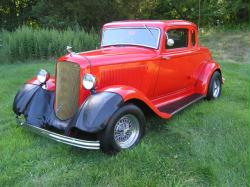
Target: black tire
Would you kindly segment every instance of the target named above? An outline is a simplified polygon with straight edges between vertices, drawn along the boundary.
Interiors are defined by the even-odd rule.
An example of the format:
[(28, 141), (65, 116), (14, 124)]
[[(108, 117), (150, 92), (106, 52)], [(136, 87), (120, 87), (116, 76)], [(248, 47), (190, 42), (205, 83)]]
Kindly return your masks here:
[[(106, 127), (99, 135), (101, 150), (106, 153), (116, 153), (124, 149), (128, 149), (135, 146), (135, 145), (139, 143), (139, 142), (143, 136), (145, 131), (145, 121), (146, 123), (145, 117), (142, 111), (136, 106), (132, 104), (126, 104), (119, 109), (113, 114), (108, 123)], [(117, 126), (120, 121), (125, 119), (128, 116), (132, 116), (136, 117), (131, 119), (133, 119), (137, 118), (136, 123), (129, 123), (132, 124), (137, 124), (134, 126), (140, 127), (135, 129), (139, 130), (139, 132), (132, 142), (133, 142), (131, 146), (125, 148), (121, 147), (117, 141), (114, 136), (115, 131), (115, 127), (117, 130)], [(131, 138), (132, 134), (132, 132), (130, 136)], [(137, 121), (138, 123), (139, 121), (139, 126), (138, 125)], [(125, 135), (128, 132), (126, 131)], [(129, 125), (132, 126), (134, 125)], [(125, 129), (123, 132), (124, 133)]]
[[(207, 94), (207, 100), (218, 99), (216, 98), (220, 97), (222, 88), (222, 78), (220, 72), (216, 71), (215, 71), (212, 76), (209, 83)], [(215, 84), (216, 85), (217, 85), (218, 90), (215, 90), (216, 88)]]

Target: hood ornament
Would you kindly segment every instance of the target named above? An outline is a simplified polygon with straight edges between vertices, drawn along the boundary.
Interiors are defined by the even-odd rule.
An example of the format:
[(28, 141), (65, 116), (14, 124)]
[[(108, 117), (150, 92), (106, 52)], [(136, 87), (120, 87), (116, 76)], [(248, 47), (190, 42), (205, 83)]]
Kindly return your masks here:
[[(72, 47), (71, 46), (67, 46), (66, 49), (68, 53), (72, 56), (72, 55), (76, 54), (76, 53), (72, 51)], [(86, 56), (82, 55), (82, 57), (86, 59), (89, 64), (90, 68), (90, 72), (91, 71), (92, 63), (91, 62)]]
[(74, 54), (76, 53), (72, 51), (72, 47), (71, 46), (67, 46), (66, 49), (67, 52), (72, 55), (73, 54)]

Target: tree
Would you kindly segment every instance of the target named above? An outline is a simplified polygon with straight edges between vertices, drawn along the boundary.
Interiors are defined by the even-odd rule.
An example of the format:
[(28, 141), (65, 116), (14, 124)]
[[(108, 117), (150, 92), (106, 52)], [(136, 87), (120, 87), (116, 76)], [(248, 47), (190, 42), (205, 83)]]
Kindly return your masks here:
[(12, 30), (18, 26), (21, 25), (25, 24), (32, 20), (31, 15), (31, 10), (33, 5), (36, 4), (36, 0), (0, 0), (0, 28), (4, 28), (8, 30)]
[(201, 26), (224, 24), (237, 24), (241, 22), (248, 22), (249, 12), (249, 3), (245, 0), (164, 0), (83, 0), (29, 0), (0, 0), (0, 27), (5, 29), (12, 30), (19, 26), (24, 24), (28, 25), (53, 28), (63, 29), (67, 27), (84, 27), (87, 31), (92, 28), (99, 29), (104, 23), (112, 21), (131, 19), (155, 19), (159, 20), (176, 19), (183, 19), (198, 23), (199, 17), (199, 1), (200, 1)]
[(116, 17), (118, 17), (119, 11), (118, 13), (117, 4), (115, 0), (109, 0), (105, 1), (99, 0), (87, 0), (83, 1), (79, 0), (73, 0), (69, 1), (65, 0), (40, 0), (37, 4), (33, 6), (32, 13), (34, 18), (44, 27), (49, 27), (62, 28), (69, 27), (82, 26), (89, 31), (92, 27), (96, 28), (100, 27), (103, 23), (111, 21)]

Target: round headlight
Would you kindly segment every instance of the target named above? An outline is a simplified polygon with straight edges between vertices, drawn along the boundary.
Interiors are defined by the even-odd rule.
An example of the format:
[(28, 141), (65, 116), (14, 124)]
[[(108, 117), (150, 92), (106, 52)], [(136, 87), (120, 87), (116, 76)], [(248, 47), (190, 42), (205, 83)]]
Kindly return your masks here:
[(50, 77), (50, 75), (46, 70), (42, 69), (38, 72), (37, 76), (37, 80), (41, 83), (45, 83)]
[(85, 89), (89, 90), (93, 89), (96, 83), (96, 79), (92, 74), (88, 74), (88, 73), (84, 75), (83, 82), (82, 83)]

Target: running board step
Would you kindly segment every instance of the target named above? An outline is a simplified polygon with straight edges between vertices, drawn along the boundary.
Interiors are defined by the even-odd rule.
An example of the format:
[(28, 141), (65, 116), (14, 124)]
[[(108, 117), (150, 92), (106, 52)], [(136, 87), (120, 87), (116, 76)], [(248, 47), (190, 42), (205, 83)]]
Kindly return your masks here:
[(179, 100), (166, 105), (161, 106), (157, 109), (164, 113), (167, 113), (173, 115), (178, 112), (182, 110), (188, 106), (196, 102), (205, 97), (204, 95), (198, 94), (193, 94), (191, 95)]

